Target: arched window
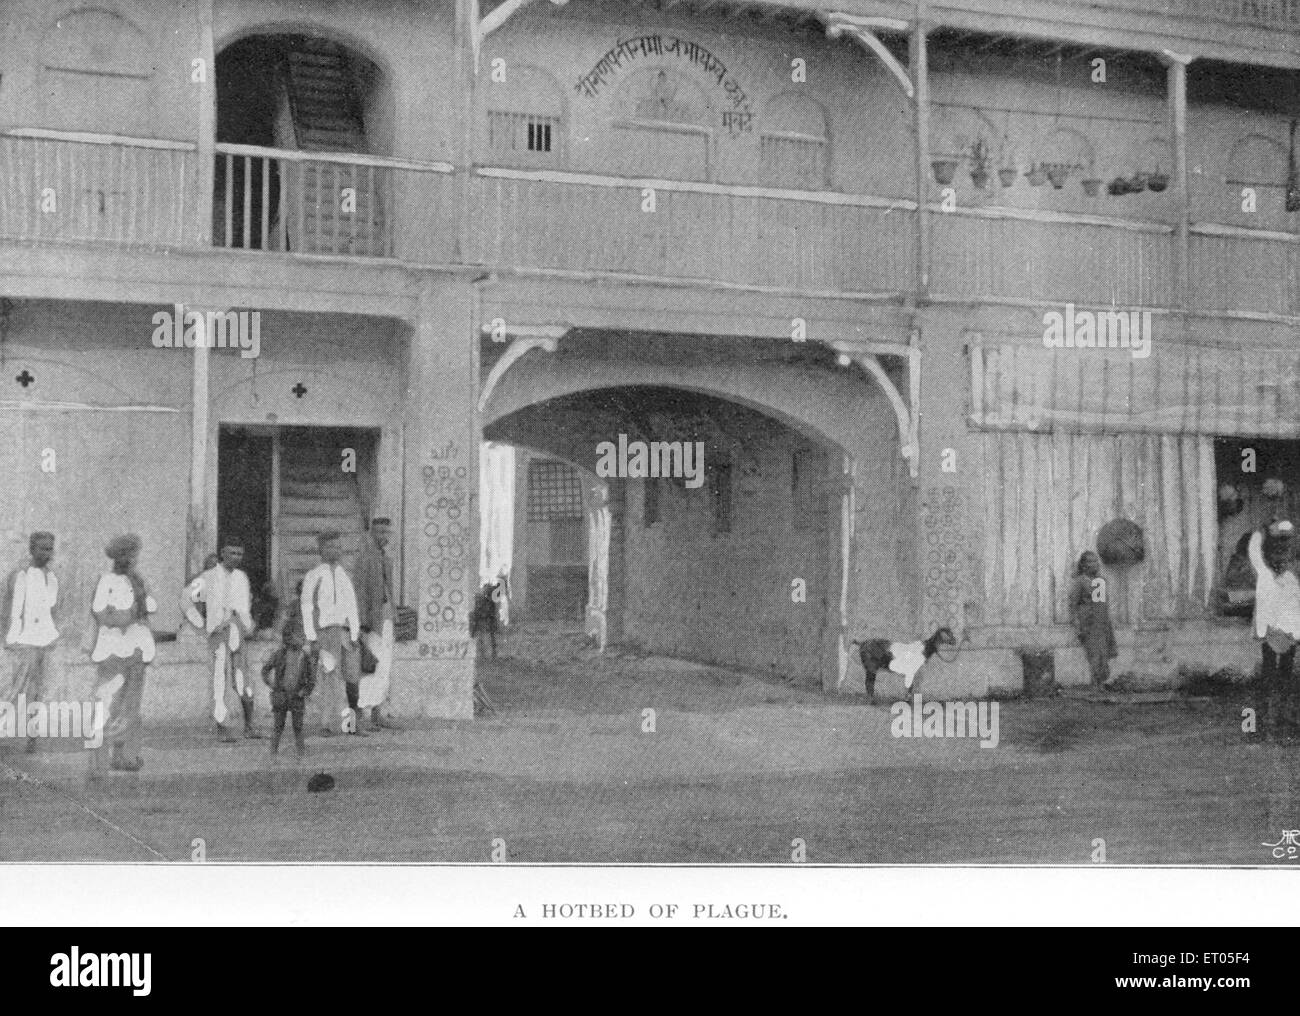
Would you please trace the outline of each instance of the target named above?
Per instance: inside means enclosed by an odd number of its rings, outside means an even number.
[[[152,81],[156,56],[140,28],[116,14],[96,7],[69,11],[50,24],[41,42],[40,66],[43,127],[142,136],[150,136],[156,128]]]
[[[1238,140],[1229,151],[1226,170],[1226,184],[1233,188],[1243,186],[1285,188],[1287,172],[1287,148],[1277,140],[1262,134],[1250,134]]]
[[[763,118],[763,129],[760,136],[761,148],[760,182],[765,186],[806,190],[826,189],[829,177],[829,143],[826,113],[816,101],[802,94],[786,93],[775,97],[768,105]]]
[[[487,151],[492,162],[499,165],[522,167],[539,166],[557,166],[563,163],[564,139],[564,101],[559,86],[547,72],[533,67],[511,65],[505,82],[494,82],[487,85]]]
[[[706,125],[707,105],[697,85],[682,76],[665,69],[648,68],[629,76],[616,99],[610,140],[609,163],[611,170],[620,175],[683,180],[707,180],[709,176],[712,133]]]

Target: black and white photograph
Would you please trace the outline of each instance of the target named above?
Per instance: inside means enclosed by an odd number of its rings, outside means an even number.
[[[942,867],[1300,869],[1300,137],[1300,0],[2,0],[0,36],[0,873],[27,865],[269,865],[535,866],[672,867]],[[781,921],[799,901],[786,887],[776,894],[680,900],[698,918]]]

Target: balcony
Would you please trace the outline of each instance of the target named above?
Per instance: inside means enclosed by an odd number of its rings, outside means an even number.
[[[448,266],[463,262],[501,272],[582,280],[610,279],[813,298],[838,297],[900,301],[915,288],[915,202],[860,195],[480,167],[466,174],[446,164],[217,144],[212,204],[202,200],[198,153],[188,143],[29,131],[0,133],[0,239],[55,249],[70,245],[175,252],[222,249],[247,269],[272,262]],[[972,206],[947,213],[930,206],[930,294],[940,300],[1172,307],[1177,236],[1171,223]],[[1198,220],[1194,204],[1189,242],[1190,310],[1267,319],[1300,317],[1300,235]]]
[[[912,288],[915,234],[914,203],[830,192],[801,192],[659,180],[639,180],[568,173],[481,168],[474,174],[471,190],[471,232],[475,261],[493,267],[552,271],[578,275],[614,274],[669,280],[692,280],[717,286],[830,295],[898,293]]]
[[[195,146],[187,143],[32,130],[0,134],[0,219],[0,237],[40,242],[87,242],[116,246],[179,247],[194,242],[197,191]]]

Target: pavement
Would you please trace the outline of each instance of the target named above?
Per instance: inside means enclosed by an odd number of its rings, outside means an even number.
[[[505,646],[510,658],[481,664],[479,677],[495,712],[471,721],[427,721],[363,738],[309,736],[307,759],[296,761],[288,735],[274,760],[265,740],[221,744],[211,730],[179,727],[146,730],[143,771],[87,781],[85,753],[72,750],[0,755],[0,860],[182,860],[195,836],[206,840],[209,858],[240,860],[484,860],[491,841],[504,839],[516,861],[767,861],[783,859],[794,836],[807,841],[812,859],[852,863],[913,862],[1089,863],[1092,840],[1107,839],[1113,861],[1136,863],[1265,863],[1281,829],[1295,829],[1300,746],[1265,744],[1242,728],[1243,695],[1145,701],[1108,694],[1103,702],[1067,697],[997,702],[998,744],[983,748],[979,737],[901,737],[895,710],[854,696],[836,696],[762,676],[623,650],[598,655],[573,632],[524,629]],[[316,771],[334,775],[335,790],[309,795],[305,782]]]

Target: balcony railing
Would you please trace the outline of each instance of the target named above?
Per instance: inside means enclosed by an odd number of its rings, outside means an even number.
[[[85,241],[126,246],[180,246],[193,236],[195,180],[195,145],[182,142],[31,130],[0,133],[0,236],[45,241]]]
[[[1005,209],[980,209],[932,215],[931,290],[940,295],[975,299],[993,297],[1032,302],[1071,301],[1101,305],[1166,307],[1171,303],[1173,287],[1172,227],[1154,223],[1133,223],[1096,217],[1018,213]]]
[[[1293,31],[1300,29],[1300,0],[1104,0],[1103,6],[1143,13],[1232,24],[1249,25]]]
[[[479,169],[471,186],[474,260],[488,265],[578,273],[614,273],[636,276],[693,280],[763,289],[835,293],[895,293],[912,288],[915,233],[911,202],[825,192],[799,192],[657,180],[638,180],[556,172]]]
[[[868,196],[659,180],[642,180],[551,171],[477,168],[466,177],[447,164],[217,144],[212,202],[201,201],[197,150],[189,143],[28,130],[0,133],[0,238],[49,243],[77,242],[136,248],[194,248],[210,233],[213,246],[238,251],[393,260],[422,265],[470,264],[555,277],[653,279],[683,285],[798,295],[897,298],[915,289],[915,203]],[[929,293],[938,299],[1174,308],[1178,236],[1170,223],[987,206],[930,213]],[[1203,313],[1291,319],[1300,317],[1300,234],[1284,231],[1198,221],[1196,207],[1218,208],[1211,194],[1194,192],[1189,248],[1188,309]]]
[[[218,143],[214,183],[213,244],[221,248],[385,258],[397,256],[397,202],[400,196],[403,208],[433,214],[432,233],[422,237],[418,229],[404,231],[401,257],[413,261],[450,260],[455,225],[436,221],[451,214],[450,194],[438,178],[452,171],[446,164],[424,164],[352,154],[311,153]]]

